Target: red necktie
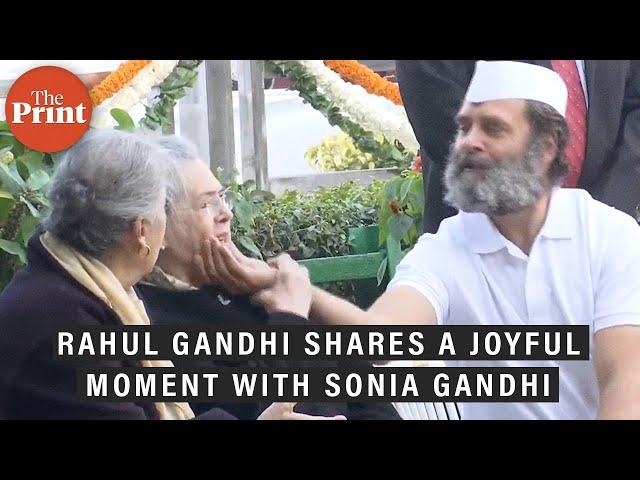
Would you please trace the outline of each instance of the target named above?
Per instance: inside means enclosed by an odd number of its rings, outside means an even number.
[[[577,66],[575,60],[551,60],[552,67],[563,79],[567,87],[568,93],[568,98],[566,112],[566,119],[570,134],[566,150],[566,154],[569,164],[569,171],[565,179],[564,187],[576,187],[581,173],[586,151],[587,113],[586,102]]]

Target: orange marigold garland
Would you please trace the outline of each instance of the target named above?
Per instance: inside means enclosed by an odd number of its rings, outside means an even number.
[[[324,60],[325,65],[337,73],[344,79],[361,86],[369,93],[387,98],[397,105],[402,105],[402,101],[398,85],[383,78],[371,69],[355,60]]]
[[[129,82],[146,66],[151,63],[151,60],[129,60],[120,65],[116,70],[111,73],[100,83],[91,89],[90,96],[94,106],[97,106],[112,96],[120,90]]]

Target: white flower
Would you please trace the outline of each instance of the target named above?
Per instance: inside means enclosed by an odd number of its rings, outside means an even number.
[[[325,66],[323,61],[313,60],[300,60],[299,63],[315,78],[319,91],[338,106],[342,114],[364,128],[373,132],[381,134],[390,141],[398,140],[408,149],[417,151],[419,146],[412,129],[408,121],[403,107],[396,105],[386,98],[370,94],[361,86],[345,82],[336,72]]]
[[[95,128],[111,128],[115,123],[110,114],[110,109],[117,108],[127,111],[147,98],[150,91],[164,81],[170,74],[178,63],[178,60],[153,60],[136,74],[136,76],[106,102],[95,108],[92,115],[91,126]]]
[[[93,110],[90,123],[91,127],[99,129],[108,128],[112,128],[115,123],[110,115],[108,110],[102,107],[102,105]]]

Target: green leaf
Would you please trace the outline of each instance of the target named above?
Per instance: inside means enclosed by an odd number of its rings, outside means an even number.
[[[154,130],[161,127],[163,132],[168,132],[171,128],[170,114],[178,100],[186,94],[185,87],[192,87],[195,83],[198,74],[197,69],[198,65],[202,62],[200,59],[193,61],[180,61],[170,74],[159,86],[160,93],[153,98],[153,107],[146,107],[146,112],[145,117],[140,120],[140,125]]]
[[[305,258],[312,258],[317,254],[317,250],[314,249],[309,247],[303,243],[300,243],[299,246],[302,252],[302,257]]]
[[[16,159],[16,162],[20,162],[23,163],[27,170],[27,174],[33,174],[44,169],[44,161],[43,163],[44,154],[43,153],[25,149],[24,153]],[[24,176],[28,177],[29,175]]]
[[[12,150],[12,146],[11,145],[1,148],[0,149],[0,159],[1,159],[3,155]]]
[[[38,218],[34,217],[30,215],[25,215],[21,221],[20,230],[22,240],[26,244],[30,237],[31,237],[37,226],[39,221]]]
[[[0,190],[0,198],[5,199],[13,199],[13,195],[3,190]]]
[[[135,131],[135,124],[128,112],[122,109],[114,108],[110,110],[111,116],[115,119],[118,124],[114,129],[129,131]]]
[[[30,198],[31,201],[35,201],[36,203],[40,205],[48,208],[50,206],[48,201],[45,195],[40,191],[41,192],[35,192],[31,193]]]
[[[388,222],[391,216],[393,215],[389,205],[389,202],[384,198],[378,212],[379,236],[379,246],[383,246],[386,242],[389,231]]]
[[[15,165],[16,164],[6,165],[0,162],[0,185],[2,185],[6,191],[12,194],[16,194],[20,192],[24,189],[26,185],[24,181],[18,172]]]
[[[30,175],[27,181],[27,186],[32,190],[39,190],[49,182],[49,175],[43,170],[37,170]]]
[[[20,196],[20,201],[25,204],[28,208],[32,216],[39,218],[40,216],[39,212],[33,204],[23,196]]]
[[[407,233],[413,224],[413,219],[407,215],[403,213],[399,213],[392,216],[388,221],[389,233],[396,241],[401,241]]]
[[[411,188],[412,184],[412,179],[410,178],[405,178],[402,182],[400,190],[400,203],[404,203]]]
[[[0,121],[0,131],[4,131],[9,132],[10,130],[7,121]]]
[[[255,257],[258,258],[262,259],[262,256],[259,250],[253,241],[249,238],[245,236],[242,236],[238,238],[239,243]]]
[[[23,162],[16,160],[15,164],[17,172],[18,172],[22,179],[27,179],[29,176],[29,170],[28,168]]]
[[[275,195],[271,192],[263,190],[253,190],[250,195],[250,200],[255,201],[270,201],[275,199]]]
[[[378,269],[377,274],[377,286],[380,286],[384,278],[386,272],[388,260],[388,257],[385,256]]]
[[[26,256],[25,249],[17,242],[0,239],[0,248],[6,252],[12,255],[18,256],[22,264],[26,263]]]
[[[248,192],[249,192],[255,188],[256,184],[255,180],[246,180],[242,185],[242,187],[243,191]]]
[[[3,220],[7,219],[9,214],[15,205],[17,200],[11,199],[0,198],[0,224]]]
[[[389,201],[398,199],[399,189],[400,184],[399,182],[400,178],[396,178],[391,180],[386,183],[384,190],[385,194],[385,198]]]
[[[423,216],[421,211],[419,215],[419,216],[415,217],[414,220],[414,226],[417,233],[417,237],[419,237],[424,232],[423,221]]]
[[[415,158],[415,154],[413,152],[409,151],[408,151],[404,153],[404,155],[403,164],[407,166],[407,168],[410,166]]]
[[[393,160],[399,163],[405,162],[404,161],[404,155],[396,148],[394,146],[391,150],[391,156]]]
[[[410,202],[421,212],[423,210],[425,202],[423,183],[420,179],[416,179],[412,182],[411,189],[409,195]]]
[[[56,152],[51,154],[50,153],[51,160],[53,164],[55,164],[64,156],[65,152]]]
[[[8,132],[0,132],[0,148],[5,148],[3,147],[9,146],[12,148],[12,152],[15,158],[22,155],[26,148],[12,135],[8,134]]]
[[[240,222],[246,225],[252,225],[256,214],[255,207],[249,202],[245,200],[240,198],[234,202],[234,213],[237,217]]]

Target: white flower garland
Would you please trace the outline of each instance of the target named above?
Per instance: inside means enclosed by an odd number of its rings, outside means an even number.
[[[142,101],[146,99],[153,88],[157,86],[169,76],[178,63],[178,60],[154,60],[140,70],[137,75],[120,90],[107,100],[93,110],[92,117],[90,125],[95,128],[111,128],[116,124],[110,114],[110,109],[117,108],[127,111]]]
[[[326,66],[322,60],[299,60],[298,62],[315,78],[319,90],[337,105],[341,112],[363,128],[383,135],[390,141],[397,140],[406,148],[413,151],[417,151],[419,146],[403,107],[396,105],[386,98],[368,93],[363,87],[346,82],[335,72]]]

